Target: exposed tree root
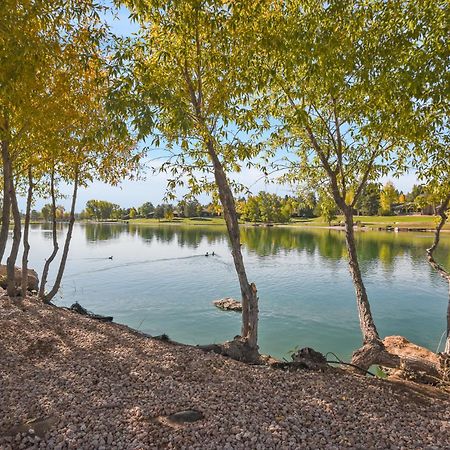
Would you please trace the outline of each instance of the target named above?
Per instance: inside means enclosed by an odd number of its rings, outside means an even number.
[[[423,383],[436,384],[440,381],[446,381],[444,373],[441,369],[441,365],[438,357],[434,362],[420,355],[416,356],[409,352],[398,349],[394,352],[387,349],[383,341],[378,340],[366,343],[359,349],[353,353],[352,364],[366,370],[373,365],[378,365],[384,368],[395,369],[398,371],[397,375],[402,375],[404,378]],[[410,343],[403,338],[405,342]]]
[[[229,357],[236,360],[251,364],[265,364],[259,353],[257,347],[256,349],[248,344],[247,340],[237,335],[232,341],[227,341],[221,344],[215,344],[196,346],[200,349],[206,351],[212,351],[218,354]]]

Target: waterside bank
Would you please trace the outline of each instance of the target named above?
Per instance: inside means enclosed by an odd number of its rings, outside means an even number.
[[[249,366],[218,355],[145,337],[124,326],[98,322],[62,309],[38,304],[29,299],[18,307],[4,297],[0,299],[0,357],[3,365],[0,374],[0,448],[81,448],[86,449],[219,448],[264,449],[277,448],[448,448],[450,444],[450,397],[437,389],[355,376],[336,369],[325,373],[299,371],[290,373],[261,366]],[[182,423],[169,420],[167,416],[186,410],[198,411],[200,420]]]
[[[434,232],[436,225],[436,216],[354,216],[355,230],[366,231],[389,231],[402,232],[411,231]],[[240,222],[240,225],[246,227],[269,227],[320,228],[341,230],[345,229],[343,223],[343,216],[338,216],[331,225],[325,222],[321,218],[305,219],[293,219],[289,222],[284,223],[244,222]],[[125,222],[132,225],[162,225],[207,226],[225,226],[224,220],[218,217],[210,218],[174,218],[173,220],[157,219],[133,219]],[[450,232],[450,224],[446,224],[442,231],[445,232]]]

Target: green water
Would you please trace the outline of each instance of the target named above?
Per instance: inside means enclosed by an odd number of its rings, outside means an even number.
[[[224,228],[215,226],[139,226],[111,224],[79,224],[75,227],[69,260],[60,296],[56,300],[56,304],[67,305],[77,301],[94,312],[114,316],[114,320],[151,334],[167,333],[173,340],[196,344],[220,342],[240,333],[240,314],[217,310],[210,302],[225,296],[239,297],[239,289]],[[259,335],[261,351],[279,357],[287,357],[287,353],[296,346],[308,346],[325,353],[331,350],[346,359],[361,342],[354,293],[347,266],[344,236],[340,231],[323,229],[242,227],[243,252],[250,280],[256,283],[260,298],[260,324]],[[435,350],[444,331],[447,302],[447,285],[428,266],[423,253],[433,237],[428,233],[404,233],[360,232],[357,236],[358,252],[375,320],[381,335],[400,334],[417,343]],[[31,233],[32,249],[30,265],[40,270],[51,249],[51,233],[47,226],[34,226]],[[442,240],[438,256],[444,264],[450,265],[450,235],[445,235]],[[215,256],[204,257],[205,253],[213,251]],[[63,226],[59,233],[63,240]]]

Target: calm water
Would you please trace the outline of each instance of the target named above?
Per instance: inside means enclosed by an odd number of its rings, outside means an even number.
[[[77,224],[75,229],[62,290],[55,303],[67,306],[76,301],[96,313],[114,316],[114,320],[151,334],[167,333],[172,339],[187,343],[204,343],[220,342],[240,333],[240,314],[219,311],[210,302],[225,296],[239,297],[239,289],[224,228],[213,226],[140,226],[111,224]],[[296,346],[310,346],[322,352],[332,351],[347,359],[361,341],[353,288],[348,271],[343,233],[335,230],[283,228],[242,228],[243,251],[250,279],[256,283],[260,297],[260,347],[262,352],[282,357]],[[447,302],[447,287],[443,280],[436,276],[425,261],[424,250],[431,241],[431,233],[403,233],[361,232],[357,236],[362,269],[376,322],[381,335],[401,334],[417,343],[435,350],[444,331]],[[29,265],[41,271],[44,260],[51,251],[51,232],[47,226],[34,226],[31,233],[32,250]],[[450,264],[450,235],[443,238],[439,256],[443,262]],[[216,256],[204,257],[206,251],[215,252]],[[60,241],[65,236],[63,227],[60,231]]]

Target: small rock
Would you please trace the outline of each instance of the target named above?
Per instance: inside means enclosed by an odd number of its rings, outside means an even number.
[[[240,302],[234,299],[229,297],[225,297],[225,298],[217,300],[216,300],[212,303],[218,308],[223,310],[227,310],[239,312],[242,311],[242,306]]]
[[[173,414],[168,416],[167,419],[172,422],[179,423],[184,423],[188,422],[189,423],[197,421],[203,419],[204,417],[203,413],[199,411],[195,410],[185,410]]]

